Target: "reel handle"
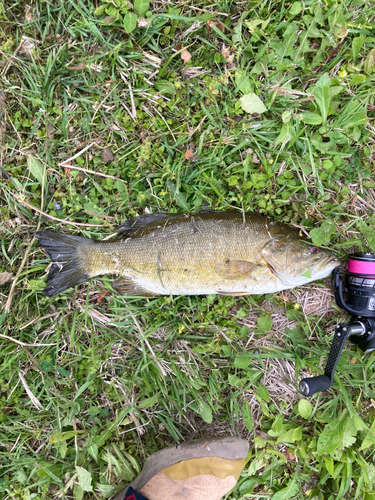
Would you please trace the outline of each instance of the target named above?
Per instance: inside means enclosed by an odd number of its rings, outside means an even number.
[[[302,379],[299,385],[300,392],[305,396],[309,397],[318,392],[327,390],[332,386],[333,382],[334,373],[345,343],[349,335],[357,334],[358,335],[365,333],[365,329],[364,324],[358,321],[351,324],[342,323],[336,326],[335,333],[332,342],[324,374],[316,377]]]

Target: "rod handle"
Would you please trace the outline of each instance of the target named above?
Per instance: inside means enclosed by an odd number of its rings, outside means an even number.
[[[332,380],[326,375],[321,375],[316,377],[306,378],[302,379],[299,384],[299,389],[302,395],[309,397],[316,393],[321,391],[328,390],[332,385]]]

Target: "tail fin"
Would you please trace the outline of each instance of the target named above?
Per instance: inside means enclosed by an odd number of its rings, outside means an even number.
[[[48,286],[43,290],[43,294],[47,296],[53,296],[69,288],[86,281],[91,277],[88,272],[84,268],[81,262],[79,249],[83,245],[87,246],[93,244],[92,240],[85,238],[71,235],[40,231],[35,233],[35,237],[39,240],[39,244],[46,249],[52,261],[52,266],[49,272],[48,279]]]

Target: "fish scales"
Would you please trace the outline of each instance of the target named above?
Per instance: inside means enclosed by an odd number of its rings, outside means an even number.
[[[84,272],[85,279],[103,274],[119,274],[123,276],[113,285],[120,293],[132,295],[152,295],[165,294],[182,295],[219,293],[228,294],[269,293],[301,284],[300,276],[293,282],[286,276],[284,268],[291,265],[291,257],[296,257],[292,264],[299,266],[300,252],[306,254],[307,262],[302,268],[307,271],[314,258],[308,251],[308,245],[302,242],[296,229],[255,214],[240,214],[228,212],[209,212],[197,214],[163,216],[159,213],[156,218],[139,227],[125,227],[122,239],[114,243],[86,241],[76,247],[76,266]],[[330,254],[321,251],[319,262],[325,262],[325,276],[339,263]],[[50,254],[53,261],[55,257],[43,242],[41,236],[40,241]],[[299,248],[299,255],[295,256],[294,246]],[[45,289],[54,293],[59,287]],[[51,278],[58,275],[56,268]],[[312,281],[303,277],[302,282]],[[55,234],[40,232],[45,235]],[[49,236],[52,245],[53,237]]]
[[[241,216],[232,216],[225,219],[214,220],[201,217],[187,218],[180,220],[175,220],[170,224],[154,228],[146,233],[115,243],[97,243],[87,256],[86,264],[93,274],[119,273],[151,283],[154,290],[180,294],[189,293],[201,293],[207,286],[210,291],[226,284],[215,272],[215,267],[218,263],[229,260],[254,261],[258,264],[262,264],[261,251],[270,238],[265,226],[253,221],[244,223]]]

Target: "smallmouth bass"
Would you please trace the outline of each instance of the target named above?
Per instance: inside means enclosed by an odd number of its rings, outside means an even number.
[[[256,214],[247,214],[209,211],[193,214],[150,214],[126,221],[117,230],[121,239],[115,242],[102,242],[72,235],[40,231],[34,235],[51,256],[52,264],[48,278],[48,285],[43,291],[43,295],[52,296],[99,275],[121,274],[112,287],[122,295],[144,296],[221,294],[226,295],[242,295],[271,293],[295,287],[327,276],[340,262],[331,252],[303,242],[297,229]]]

